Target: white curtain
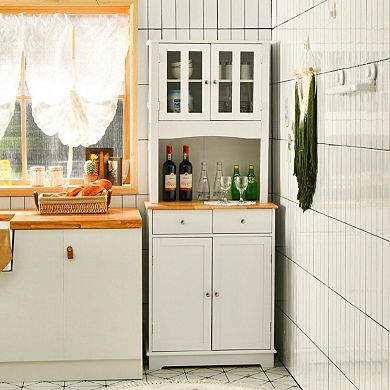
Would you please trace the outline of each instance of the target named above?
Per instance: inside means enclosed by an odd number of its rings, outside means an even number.
[[[31,96],[33,117],[39,128],[48,135],[58,134],[60,140],[63,144],[75,147],[79,145],[88,146],[97,142],[101,139],[115,115],[117,103],[125,73],[125,59],[128,48],[128,17],[123,15],[69,16],[61,14],[39,15],[25,17],[26,82]],[[74,57],[71,42],[75,42]]]
[[[21,56],[23,44],[23,25],[19,16],[15,15],[0,14],[0,140],[2,139],[14,113],[16,97],[18,93],[18,89],[20,81],[20,76]]]

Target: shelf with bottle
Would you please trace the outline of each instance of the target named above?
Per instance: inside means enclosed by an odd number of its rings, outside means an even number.
[[[162,200],[166,202],[172,202],[177,200],[184,201],[190,201],[194,200],[205,201],[214,200],[227,202],[228,198],[234,201],[257,201],[259,198],[259,188],[253,164],[249,164],[248,174],[240,176],[240,166],[235,163],[233,173],[231,176],[231,166],[227,165],[227,169],[224,175],[223,164],[221,161],[217,161],[214,182],[211,190],[207,169],[207,162],[196,159],[200,166],[199,179],[196,187],[196,176],[193,175],[193,166],[189,160],[189,145],[183,144],[183,159],[177,172],[176,165],[172,159],[173,147],[171,144],[166,144],[166,160],[162,165],[161,184]],[[236,176],[245,184],[237,188]],[[225,183],[228,179],[229,184],[227,189]],[[231,193],[227,193],[231,189]]]

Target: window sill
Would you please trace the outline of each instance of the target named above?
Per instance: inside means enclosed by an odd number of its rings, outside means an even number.
[[[61,187],[35,187],[23,185],[18,186],[17,184],[12,186],[0,186],[0,197],[25,196],[32,196],[34,191],[36,191],[39,193],[53,193],[61,191]],[[124,185],[122,186],[115,186],[112,188],[113,192],[113,195],[124,195],[137,194],[137,190],[130,185]],[[71,185],[70,188],[78,187],[76,185]]]

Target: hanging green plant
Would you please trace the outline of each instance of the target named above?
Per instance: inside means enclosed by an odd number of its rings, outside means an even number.
[[[301,208],[305,211],[311,207],[316,187],[317,171],[318,166],[317,153],[317,94],[314,74],[311,74],[308,82],[309,84],[307,96],[301,97],[300,84],[298,80],[295,86],[295,145],[294,174],[297,178],[298,186],[298,192],[297,199]]]

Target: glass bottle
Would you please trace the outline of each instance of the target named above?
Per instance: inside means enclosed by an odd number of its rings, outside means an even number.
[[[201,162],[201,172],[198,185],[198,200],[202,201],[209,200],[210,198],[210,190],[208,178],[207,173],[207,163],[205,162]]]
[[[179,167],[179,201],[192,201],[193,180],[192,179],[192,165],[189,160],[189,145],[183,145],[183,160]]]
[[[246,190],[245,195],[246,200],[256,201],[258,199],[259,193],[259,188],[258,183],[255,176],[254,167],[253,165],[249,165],[248,175],[248,186]]]
[[[222,162],[217,162],[217,169],[213,187],[213,199],[218,200],[222,200],[223,198],[223,192],[221,186],[221,177],[223,176],[222,167]]]
[[[240,195],[239,191],[236,186],[234,182],[234,178],[237,176],[240,176],[239,165],[234,165],[234,169],[233,173],[231,189],[231,196],[232,200],[238,200],[240,199]]]

